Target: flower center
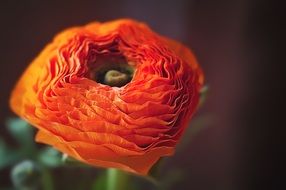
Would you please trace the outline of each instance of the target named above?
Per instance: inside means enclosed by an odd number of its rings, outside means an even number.
[[[110,70],[108,71],[107,71],[104,77],[104,84],[111,86],[115,86],[119,87],[124,85],[128,83],[130,81],[129,78],[128,74],[120,72],[121,71],[114,70]]]
[[[99,83],[114,87],[121,87],[127,84],[131,81],[133,76],[134,70],[133,66],[129,65],[125,59],[116,57],[105,57],[103,58],[98,58],[95,63],[90,65],[89,68],[89,74],[88,78],[94,80]]]

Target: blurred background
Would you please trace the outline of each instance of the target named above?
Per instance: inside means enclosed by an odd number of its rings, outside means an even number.
[[[285,84],[282,79],[285,74],[285,46],[282,42],[282,36],[286,35],[283,25],[285,26],[285,9],[276,1],[252,0],[203,0],[192,0],[136,1],[132,0],[116,1],[105,0],[83,1],[38,1],[34,0],[12,1],[2,0],[0,8],[0,85],[1,89],[0,108],[0,137],[13,146],[17,146],[4,126],[7,118],[15,115],[10,110],[8,104],[9,94],[20,75],[31,61],[53,37],[56,33],[70,26],[82,25],[92,21],[105,21],[125,17],[136,19],[145,22],[156,32],[182,42],[191,48],[195,54],[204,71],[209,89],[208,98],[203,108],[199,110],[195,117],[207,117],[204,129],[193,138],[183,153],[175,155],[169,163],[169,169],[175,167],[188,171],[174,184],[174,189],[215,190],[281,189],[281,185],[285,185],[285,169],[284,176],[280,172],[285,161],[282,154],[286,149],[282,141],[286,134],[278,131],[284,126],[282,122],[284,114],[282,96],[285,91]],[[1,169],[0,174],[0,189],[11,184],[8,169]],[[74,177],[81,174],[72,173]],[[61,171],[56,174],[61,177]]]

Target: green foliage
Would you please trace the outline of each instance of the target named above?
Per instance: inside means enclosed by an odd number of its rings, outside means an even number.
[[[33,130],[29,124],[23,120],[22,120],[18,118],[12,118],[7,120],[6,125],[7,128],[10,133],[14,138],[21,146],[22,147],[29,148],[34,147],[33,138]]]
[[[103,190],[107,189],[107,175],[106,175],[103,173],[97,177],[96,180],[95,179],[92,185],[92,190]]]
[[[11,149],[6,145],[4,141],[0,139],[0,170],[6,167],[11,166],[17,162],[21,156],[21,152],[19,152],[15,150]]]
[[[35,190],[39,188],[41,180],[41,170],[37,163],[34,162],[29,160],[26,160],[19,163],[12,168],[11,174],[11,178],[14,185],[17,189],[22,190]]]
[[[209,87],[206,85],[202,87],[200,91],[200,95],[199,106],[200,107],[204,104],[206,100],[208,95]]]
[[[32,135],[32,130],[26,122],[20,119],[14,118],[12,119],[7,120],[6,125],[6,126],[12,137],[18,142],[19,146],[18,148],[14,148],[10,147],[1,139],[0,140],[0,169],[2,169],[6,167],[8,167],[20,161],[22,158],[27,157],[31,157],[34,147]]]
[[[62,165],[61,153],[54,149],[50,147],[45,147],[39,151],[38,158],[39,162],[41,162],[44,166],[54,168],[58,167]]]
[[[18,118],[9,118],[6,123],[6,127],[12,137],[14,138],[18,145],[17,147],[13,147],[9,146],[0,138],[0,170],[6,168],[11,168],[11,179],[14,186],[18,189],[28,190],[37,189],[39,185],[43,186],[43,190],[53,190],[52,185],[50,173],[48,168],[53,168],[61,166],[62,162],[60,153],[54,149],[49,147],[45,147],[41,148],[37,147],[34,141],[34,132],[32,127],[26,122]]]
[[[100,190],[119,189],[117,188],[132,190],[142,190],[146,189],[155,190],[169,190],[174,188],[175,184],[180,183],[180,180],[184,179],[184,171],[173,166],[171,168],[168,162],[173,157],[161,159],[152,169],[149,176],[145,177],[135,175],[112,169],[107,172],[102,172],[98,173],[94,176],[95,180],[86,180],[86,177],[92,169],[88,166],[66,155],[59,152],[51,147],[38,145],[34,142],[34,130],[29,124],[22,120],[17,118],[14,118],[7,120],[6,125],[7,129],[16,142],[18,146],[10,147],[0,136],[0,170],[6,168],[11,168],[11,178],[16,189],[32,190],[39,186],[44,190],[50,190],[66,188],[66,185],[70,186],[75,190],[81,190],[84,186],[84,189]],[[203,116],[193,119],[191,126],[187,128],[183,138],[177,147],[176,155],[179,156],[184,153],[185,149],[193,138],[210,123],[212,119],[208,116]],[[75,180],[74,176],[68,177],[68,181],[71,181],[72,184],[60,184],[57,182],[66,183],[66,180],[58,179],[53,176],[57,176],[57,171],[61,171],[63,176],[69,176],[70,172],[69,168],[81,168],[83,173],[79,174],[78,175]],[[168,167],[168,169],[162,176],[161,168]],[[13,190],[13,188],[4,188],[7,189]],[[4,189],[2,186],[0,189]]]

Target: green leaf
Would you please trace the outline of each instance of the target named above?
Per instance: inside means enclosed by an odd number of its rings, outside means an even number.
[[[61,157],[61,160],[64,165],[65,163],[65,166],[77,167],[90,168],[90,166],[73,158],[64,153],[63,153]]]
[[[204,104],[206,100],[208,95],[209,87],[206,85],[202,87],[200,91],[200,95],[199,106],[197,107],[200,107]]]
[[[0,141],[0,169],[7,167],[12,165],[21,159],[21,152],[9,149],[5,143],[1,138]]]
[[[33,130],[31,126],[28,123],[21,119],[17,118],[11,118],[7,120],[6,123],[7,128],[10,133],[18,142],[21,146],[30,147],[30,148],[34,145]]]
[[[51,167],[57,167],[61,165],[62,165],[62,160],[61,153],[54,149],[55,148],[49,147],[44,147],[40,152],[38,156],[39,162],[43,164],[44,166]]]

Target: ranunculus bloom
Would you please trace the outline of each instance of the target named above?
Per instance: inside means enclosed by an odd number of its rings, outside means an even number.
[[[126,19],[103,23],[94,22],[82,27],[69,28],[55,37],[52,43],[46,46],[40,54],[30,65],[21,77],[12,93],[10,104],[14,112],[37,128],[36,141],[48,144],[76,159],[95,166],[106,167],[113,167],[143,175],[147,174],[152,165],[156,163],[160,157],[172,155],[176,145],[188,123],[195,111],[199,100],[199,92],[203,84],[203,75],[199,66],[190,50],[180,43],[158,35],[152,31],[145,24]],[[104,78],[111,69],[111,81]],[[118,84],[118,72],[120,75]]]

